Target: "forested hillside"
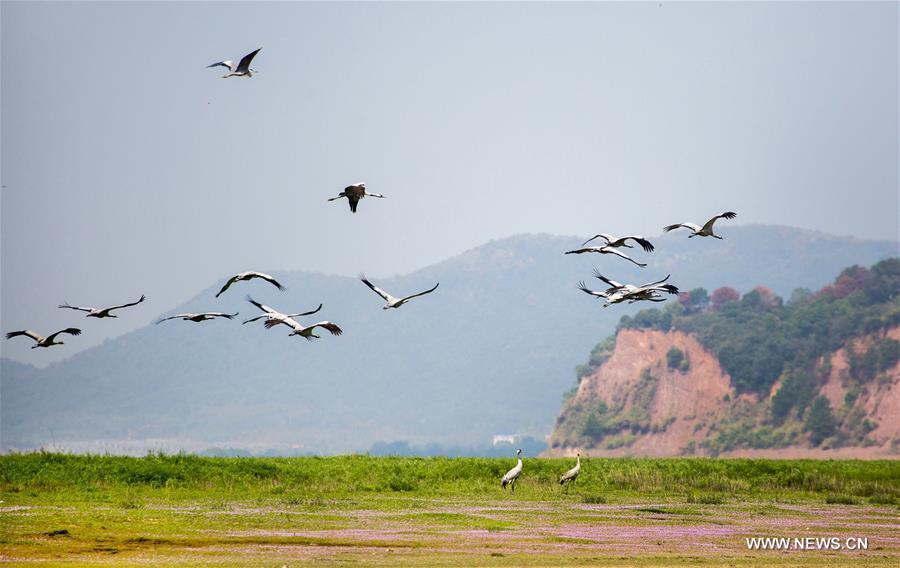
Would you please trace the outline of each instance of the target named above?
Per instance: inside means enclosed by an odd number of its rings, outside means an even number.
[[[557,447],[584,445],[610,450],[630,447],[642,436],[661,437],[677,420],[693,422],[693,431],[684,436],[679,452],[716,454],[741,449],[784,448],[795,446],[825,448],[882,446],[885,451],[900,450],[898,420],[898,360],[900,353],[900,260],[892,257],[869,268],[854,265],[842,271],[832,283],[819,290],[796,289],[787,301],[761,285],[742,295],[731,287],[721,287],[711,293],[701,287],[683,293],[663,308],[644,310],[621,319],[618,334],[636,345],[645,340],[642,366],[631,382],[631,396],[604,398],[604,381],[616,380],[602,369],[620,347],[615,336],[600,343],[578,373],[581,385],[569,394],[552,442]],[[661,378],[674,382],[676,389],[689,390],[699,381],[708,381],[705,397],[720,397],[711,404],[707,400],[703,418],[688,414],[659,415],[664,402],[659,399]],[[697,358],[713,356],[702,373],[696,369]],[[654,343],[668,345],[664,354],[654,350]]]

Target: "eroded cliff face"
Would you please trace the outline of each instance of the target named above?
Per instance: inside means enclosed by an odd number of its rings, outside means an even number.
[[[862,388],[855,389],[855,384],[851,377],[850,360],[850,352],[863,353],[872,348],[876,341],[884,337],[900,341],[900,327],[891,328],[886,334],[876,334],[852,340],[848,345],[838,350],[830,356],[830,372],[820,392],[828,399],[832,408],[840,408],[847,405],[848,394],[857,396],[854,406],[860,408],[866,419],[877,426],[867,435],[879,448],[888,445],[894,440],[900,441],[900,364],[896,365],[878,379],[869,382]]]
[[[710,455],[703,443],[715,433],[747,424],[764,425],[771,421],[770,400],[780,385],[763,401],[750,394],[736,395],[729,377],[714,356],[691,335],[678,331],[623,329],[617,334],[613,351],[602,355],[606,359],[582,379],[574,395],[565,401],[550,440],[548,455],[570,455],[577,449],[594,456],[653,456]],[[827,398],[839,421],[856,412],[856,420],[868,420],[876,426],[867,436],[869,442],[832,449],[809,447],[800,422],[781,426],[791,434],[780,448],[737,448],[718,455],[789,457],[897,457],[900,443],[900,365],[860,389],[850,378],[847,347],[829,355],[830,371],[819,392]],[[858,352],[864,352],[877,338],[867,337],[854,340],[850,345]],[[900,340],[900,328],[892,328],[886,336]],[[856,392],[855,402],[847,406],[847,392]]]

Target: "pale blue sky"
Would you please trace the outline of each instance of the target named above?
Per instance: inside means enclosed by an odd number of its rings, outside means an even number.
[[[0,4],[2,37],[2,328],[50,332],[76,323],[78,314],[55,308],[62,301],[102,307],[148,295],[151,302],[56,349],[30,351],[27,342],[2,342],[2,355],[42,365],[148,322],[210,284],[240,270],[300,269],[354,275],[362,269],[374,277],[407,272],[497,238],[525,231],[583,235],[604,231],[658,235],[663,225],[735,209],[738,223],[782,224],[870,238],[898,238],[898,3],[478,3],[4,3]],[[256,77],[225,79],[207,64],[259,48]],[[343,202],[324,201],[355,180],[389,198],[363,202],[354,216]]]

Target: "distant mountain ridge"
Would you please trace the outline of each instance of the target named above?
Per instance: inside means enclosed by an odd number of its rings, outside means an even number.
[[[375,283],[396,295],[419,291],[440,282],[438,290],[397,310],[383,311],[381,300],[355,278],[300,272],[273,272],[289,289],[282,294],[263,283],[244,283],[215,300],[221,282],[214,283],[172,312],[214,309],[249,316],[257,311],[243,299],[245,294],[280,309],[298,311],[326,304],[316,316],[339,323],[346,334],[311,342],[287,337],[288,328],[267,330],[260,325],[221,321],[202,323],[172,321],[139,329],[43,369],[0,359],[0,440],[4,449],[44,447],[140,453],[149,448],[198,450],[218,444],[253,449],[284,447],[326,453],[362,450],[377,442],[480,444],[497,432],[542,437],[550,432],[562,393],[570,387],[572,369],[598,337],[611,333],[622,314],[633,314],[640,305],[604,308],[574,288],[578,280],[589,279],[594,266],[616,280],[641,281],[672,274],[671,282],[684,289],[730,285],[745,291],[762,282],[784,296],[797,287],[819,288],[849,263],[870,264],[896,253],[897,243],[837,237],[782,226],[729,226],[724,241],[690,239],[674,234],[651,239],[658,247],[653,254],[633,253],[649,266],[642,270],[620,259],[583,255],[577,259],[561,254],[585,238],[524,234],[491,242],[407,275],[384,279],[369,273]]]

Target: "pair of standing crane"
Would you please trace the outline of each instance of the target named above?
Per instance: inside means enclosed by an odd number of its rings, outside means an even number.
[[[518,448],[517,453],[518,463],[504,475],[501,480],[501,486],[504,490],[508,485],[513,493],[515,485],[523,470],[523,462],[521,457],[523,450]],[[576,452],[577,461],[575,466],[561,475],[558,481],[561,486],[567,487],[575,482],[580,473],[581,468],[580,457],[580,452]]]

